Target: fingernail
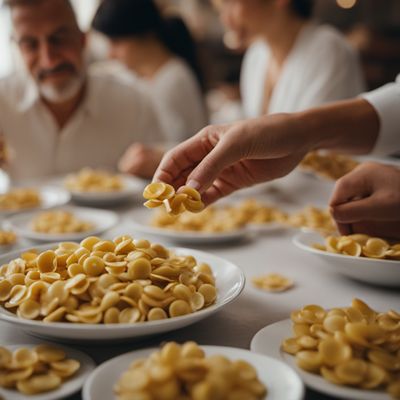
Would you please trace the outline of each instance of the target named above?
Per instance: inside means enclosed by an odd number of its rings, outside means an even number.
[[[199,190],[201,186],[199,182],[195,180],[192,179],[187,182],[187,186],[188,186],[194,189]]]

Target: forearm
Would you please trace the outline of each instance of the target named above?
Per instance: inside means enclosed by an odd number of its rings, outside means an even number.
[[[369,153],[374,147],[379,134],[380,124],[378,115],[376,111],[364,98],[335,103],[296,114],[296,120],[298,125],[298,129],[305,142],[309,144],[310,150],[323,149],[356,154],[362,154]]]

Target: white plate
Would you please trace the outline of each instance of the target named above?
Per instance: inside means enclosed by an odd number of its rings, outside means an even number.
[[[72,377],[66,381],[56,390],[45,393],[34,395],[24,395],[15,390],[4,389],[0,387],[0,396],[7,400],[51,400],[64,399],[70,395],[80,390],[96,366],[93,360],[85,354],[74,349],[58,345],[55,347],[62,348],[66,353],[68,358],[79,360],[81,365],[79,371]],[[16,345],[7,345],[5,347],[12,351],[22,347],[32,348],[36,346],[31,344],[20,344]]]
[[[372,284],[396,287],[400,286],[400,261],[394,260],[383,260],[360,257],[356,257],[326,252],[313,248],[312,245],[316,243],[323,244],[323,239],[320,235],[313,233],[307,233],[303,232],[294,237],[293,242],[297,247],[318,257],[323,261],[325,265],[334,271],[354,279]]]
[[[283,363],[272,358],[252,353],[247,350],[228,347],[216,346],[200,346],[204,349],[207,356],[216,355],[223,355],[232,360],[242,359],[252,364],[257,370],[259,378],[267,387],[268,391],[267,400],[301,400],[304,396],[304,387],[299,377],[293,370]],[[154,348],[135,351],[118,356],[99,366],[91,375],[84,385],[83,394],[83,399],[87,400],[110,399],[114,398],[113,387],[120,377],[134,360],[146,357],[158,349]]]
[[[120,204],[132,200],[138,200],[142,199],[142,194],[144,189],[148,182],[142,179],[128,175],[118,175],[122,177],[123,186],[122,190],[109,192],[83,192],[70,190],[71,196],[73,201],[80,204],[90,206],[111,206]],[[60,187],[64,187],[64,183],[65,179],[58,180]]]
[[[251,345],[251,350],[258,353],[271,357],[284,362],[291,367],[295,369],[302,379],[305,384],[309,387],[320,392],[339,398],[357,400],[390,400],[390,397],[384,391],[370,391],[335,385],[327,381],[320,376],[315,374],[309,373],[297,367],[294,356],[289,355],[281,350],[281,342],[285,339],[293,336],[292,329],[292,321],[289,319],[267,326],[259,331],[252,340]]]
[[[156,321],[128,324],[102,325],[66,323],[46,323],[19,318],[14,314],[0,306],[0,320],[11,323],[16,327],[23,329],[26,333],[41,337],[74,341],[102,341],[122,339],[134,340],[148,336],[171,331],[190,325],[215,313],[237,298],[243,289],[245,282],[245,277],[242,271],[231,262],[205,252],[182,248],[171,248],[177,255],[193,255],[198,262],[208,263],[212,268],[216,281],[218,296],[215,304],[202,310],[185,316]],[[18,257],[25,250],[19,250],[0,257],[0,266]],[[36,247],[40,252],[56,247],[49,245]]]
[[[32,230],[31,225],[32,219],[42,212],[39,212],[24,213],[10,217],[4,221],[4,225],[9,229],[15,232],[17,235],[31,240],[48,242],[79,241],[85,238],[85,237],[98,235],[110,229],[117,224],[119,218],[117,214],[113,212],[97,209],[73,207],[64,207],[59,210],[70,211],[79,219],[93,224],[94,228],[90,231],[75,233],[55,234],[39,233]]]
[[[8,211],[0,210],[0,217],[6,217],[10,215],[17,214],[34,210],[42,209],[48,209],[63,205],[69,202],[71,197],[67,191],[56,186],[47,185],[45,186],[38,187],[35,189],[39,192],[41,199],[41,204],[37,207],[32,208],[28,209],[27,208],[19,210]],[[33,186],[25,186],[28,187],[35,187]]]
[[[128,226],[135,232],[146,235],[150,235],[159,240],[165,240],[176,243],[193,245],[225,243],[241,240],[256,233],[261,234],[266,234],[283,228],[282,226],[274,223],[266,224],[250,224],[248,227],[225,232],[215,232],[181,231],[176,231],[171,229],[154,227],[150,225],[152,216],[151,211],[139,209],[135,209],[130,215],[131,219]]]

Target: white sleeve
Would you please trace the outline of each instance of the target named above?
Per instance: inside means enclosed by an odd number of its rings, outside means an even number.
[[[400,75],[399,75],[396,82],[388,84],[371,92],[362,95],[362,97],[370,103],[374,107],[378,114],[380,121],[380,133],[373,152],[378,155],[389,155],[400,151]]]

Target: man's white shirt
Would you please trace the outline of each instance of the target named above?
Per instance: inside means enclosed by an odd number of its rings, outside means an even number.
[[[25,77],[13,75],[0,81],[0,130],[10,154],[7,170],[14,181],[67,173],[86,167],[101,167],[109,169],[115,169],[119,160],[130,144],[137,142],[148,144],[160,144],[164,140],[158,117],[148,96],[144,91],[132,84],[130,85],[107,73],[89,72],[86,83],[86,92],[81,104],[64,127],[60,130],[55,119],[40,98],[36,87],[33,82]]]

